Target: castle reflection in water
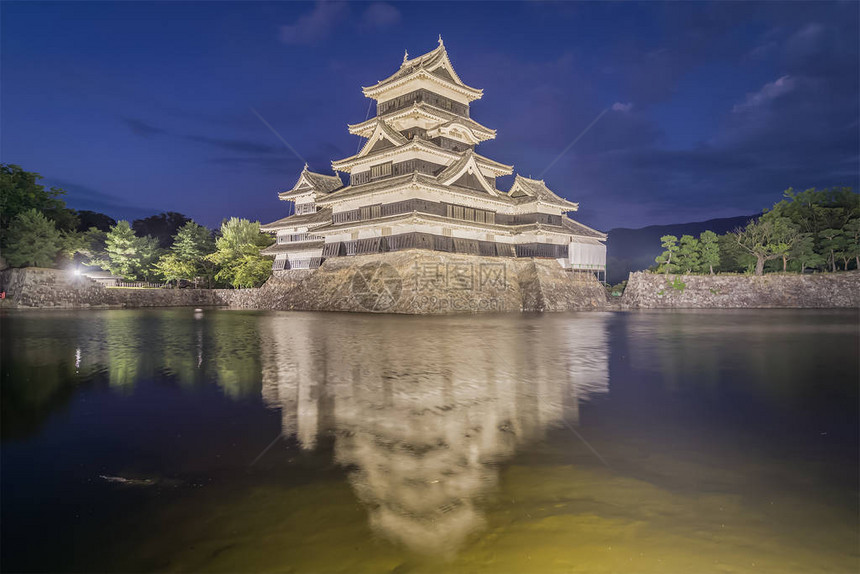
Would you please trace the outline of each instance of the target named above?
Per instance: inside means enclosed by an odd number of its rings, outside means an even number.
[[[378,317],[332,316],[333,322],[321,322],[316,315],[272,315],[261,318],[260,343],[263,377],[262,392],[265,405],[281,411],[283,436],[295,436],[303,449],[314,449],[321,435],[334,436],[335,462],[351,467],[350,481],[359,499],[369,508],[371,527],[381,536],[421,553],[451,553],[484,524],[478,504],[491,493],[498,479],[498,464],[511,458],[518,450],[539,440],[549,429],[578,423],[580,404],[596,394],[608,393],[607,315],[599,314],[569,316],[563,321],[535,317],[540,326],[499,320],[385,318],[381,330]]]

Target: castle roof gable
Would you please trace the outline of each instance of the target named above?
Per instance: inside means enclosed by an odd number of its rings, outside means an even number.
[[[555,206],[564,208],[567,211],[574,211],[578,209],[578,204],[567,200],[557,195],[548,188],[543,180],[530,179],[517,174],[511,188],[507,193],[508,197],[516,199],[522,199],[529,201],[527,198],[533,198],[537,201]]]
[[[339,176],[321,174],[310,171],[306,163],[296,183],[290,190],[279,193],[279,198],[283,200],[291,199],[309,193],[313,193],[315,197],[333,192],[337,189],[343,187],[343,183]]]
[[[377,117],[390,124],[408,117],[419,117],[441,124],[461,124],[469,128],[475,137],[482,141],[494,139],[496,135],[496,130],[487,127],[473,120],[436,107],[426,102],[416,102],[411,106]],[[372,118],[356,124],[348,124],[348,129],[351,134],[369,138],[375,128],[375,122],[377,118]]]
[[[493,196],[499,196],[498,191],[490,185],[481,172],[476,160],[476,154],[471,150],[467,150],[460,158],[438,174],[437,180],[444,185],[450,185],[461,181],[466,177],[470,182],[475,182],[485,191]]]
[[[355,158],[363,157],[371,153],[387,147],[396,147],[406,144],[409,140],[404,136],[392,128],[383,120],[377,118],[375,129]]]
[[[422,77],[445,84],[460,92],[470,100],[479,99],[484,91],[466,85],[455,71],[440,36],[438,46],[434,50],[412,59],[405,55],[399,70],[390,76],[371,86],[363,88],[363,92],[366,97],[374,98],[390,89],[402,84],[416,77]]]

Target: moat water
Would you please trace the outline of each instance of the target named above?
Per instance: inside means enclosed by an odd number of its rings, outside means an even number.
[[[8,312],[0,316],[2,332],[2,443],[0,447],[0,567],[3,571],[214,572],[856,572],[860,566],[858,550],[858,408],[860,330],[856,312],[794,311],[657,312],[417,317],[176,309],[61,312]]]

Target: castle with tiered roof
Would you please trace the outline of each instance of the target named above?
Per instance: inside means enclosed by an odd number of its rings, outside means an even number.
[[[577,210],[579,205],[551,191],[543,181],[516,175],[510,190],[499,190],[496,178],[513,174],[513,168],[476,153],[477,144],[495,138],[497,132],[470,119],[470,103],[482,97],[482,90],[467,86],[454,70],[441,37],[437,49],[411,60],[406,54],[397,73],[363,90],[365,96],[376,101],[376,117],[348,127],[350,132],[367,140],[356,155],[332,162],[333,169],[350,177],[346,186],[339,176],[311,172],[306,165],[293,188],[279,194],[280,199],[295,202],[295,214],[262,226],[263,230],[277,235],[277,242],[263,253],[275,256],[273,267],[276,275],[286,269],[316,269],[325,259],[415,249],[495,257],[552,258],[565,268],[605,273],[606,235],[570,219],[567,214]]]

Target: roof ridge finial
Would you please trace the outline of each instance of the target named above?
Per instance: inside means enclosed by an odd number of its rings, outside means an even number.
[[[404,51],[403,64],[405,64],[408,60],[408,50],[406,50]]]
[[[438,39],[438,43],[439,47],[443,47],[444,45],[441,34],[439,34]]]
[[[304,166],[303,171],[309,171],[309,167],[307,162],[305,162]]]

